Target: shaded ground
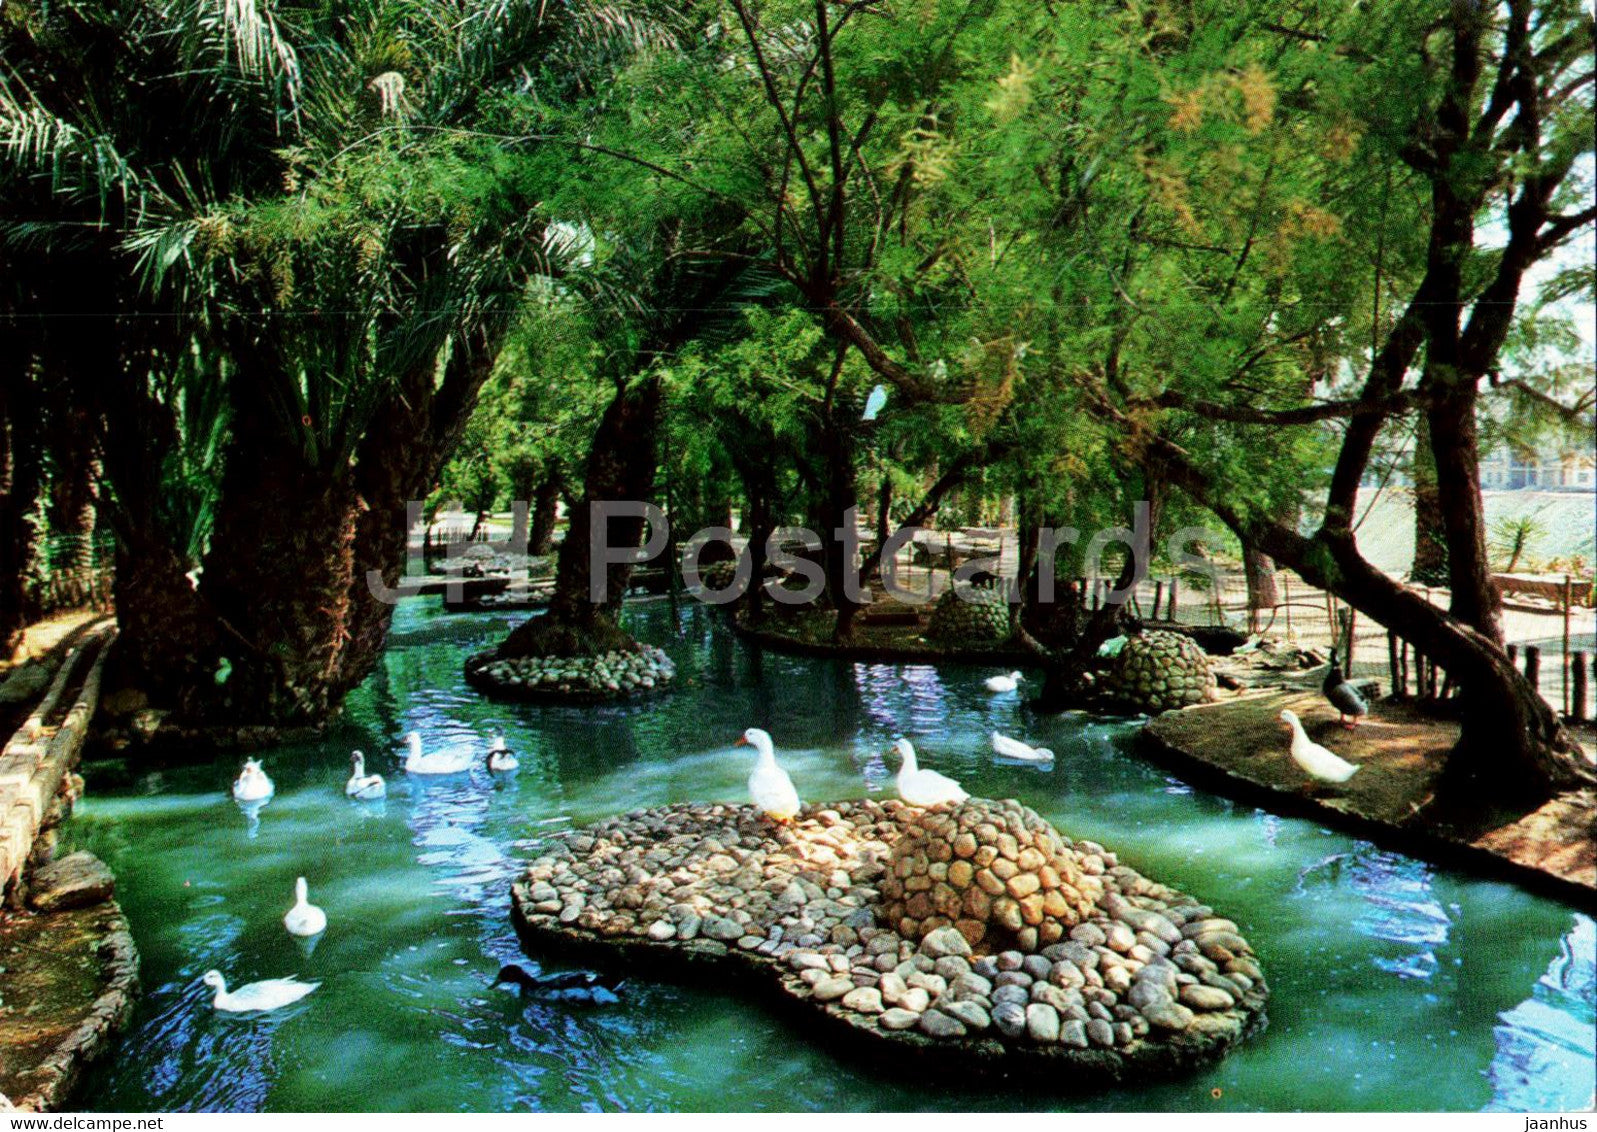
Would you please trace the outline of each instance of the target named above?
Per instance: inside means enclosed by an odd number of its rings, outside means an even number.
[[[0,1078],[0,1098],[8,1098],[18,1108],[37,1111],[60,1107],[85,1064],[101,1053],[130,1015],[137,984],[137,956],[121,910],[113,899],[86,907],[61,910],[45,915],[9,911],[0,916]]]
[[[1344,730],[1323,698],[1311,691],[1275,691],[1243,696],[1165,714],[1150,720],[1141,734],[1144,751],[1219,792],[1256,801],[1272,810],[1317,818],[1422,856],[1509,876],[1524,883],[1587,901],[1597,894],[1597,790],[1566,792],[1532,813],[1504,820],[1487,828],[1445,832],[1419,817],[1448,751],[1458,737],[1458,724],[1429,717],[1409,705],[1387,701],[1376,704],[1369,719],[1356,730]],[[1348,783],[1332,787],[1316,783],[1287,757],[1288,733],[1278,714],[1286,707],[1298,713],[1310,738],[1362,768]]]

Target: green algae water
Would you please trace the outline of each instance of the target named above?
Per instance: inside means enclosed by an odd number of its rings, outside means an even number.
[[[89,787],[68,836],[110,862],[143,959],[144,997],[123,1045],[88,1081],[77,1102],[93,1110],[823,1110],[828,1109],[1557,1110],[1593,1104],[1595,927],[1589,915],[1506,884],[1472,879],[1299,820],[1282,818],[1193,789],[1132,754],[1133,725],[1074,716],[1033,718],[981,685],[991,670],[960,666],[866,665],[755,652],[730,636],[711,611],[652,603],[629,610],[630,628],[678,661],[677,690],[631,706],[570,708],[489,703],[463,685],[461,663],[519,620],[509,614],[443,615],[428,598],[402,603],[382,666],[351,700],[344,723],[316,744],[285,746],[262,754],[278,793],[259,813],[244,813],[228,795],[237,762],[129,774],[111,763],[87,768]],[[970,1087],[952,1076],[910,1081],[834,1055],[760,1000],[630,976],[613,1003],[526,996],[489,984],[503,962],[524,960],[508,921],[508,883],[550,833],[634,808],[695,799],[744,800],[748,755],[730,745],[748,725],[767,728],[806,801],[891,791],[886,749],[900,733],[914,738],[924,763],[958,777],[973,794],[1020,798],[1069,834],[1101,841],[1142,872],[1190,892],[1236,922],[1257,949],[1273,987],[1269,1027],[1220,1064],[1177,1080],[1072,1096],[1025,1078]],[[400,770],[405,732],[416,729],[430,750],[478,749],[501,730],[522,761],[518,775],[409,778]],[[199,977],[213,966],[236,984],[292,974],[322,983],[305,1001],[267,1016],[218,1015]],[[300,874],[331,924],[312,949],[290,937],[281,924]],[[995,765],[986,739],[994,728],[1057,751],[1055,770]],[[353,803],[342,792],[353,747],[390,783],[385,802]]]

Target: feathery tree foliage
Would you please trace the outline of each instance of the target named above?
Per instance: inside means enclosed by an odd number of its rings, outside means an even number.
[[[118,579],[126,678],[187,720],[318,721],[372,665],[389,615],[365,590],[368,572],[391,583],[405,562],[404,502],[442,489],[487,508],[507,496],[571,503],[552,610],[515,630],[502,653],[579,653],[629,644],[614,618],[627,568],[613,568],[607,603],[590,603],[589,504],[607,499],[663,499],[687,523],[722,522],[736,503],[757,552],[775,528],[796,521],[818,530],[836,639],[847,642],[859,608],[845,517],[864,501],[878,528],[927,521],[952,500],[1016,499],[1028,593],[1077,564],[1081,547],[1038,554],[1041,527],[1122,525],[1144,500],[1157,543],[1201,514],[1217,516],[1260,568],[1265,555],[1406,635],[1465,688],[1465,733],[1444,791],[1529,800],[1594,777],[1544,704],[1505,659],[1476,473],[1482,432],[1521,438],[1555,425],[1589,437],[1592,406],[1551,302],[1592,296],[1587,265],[1537,276],[1592,225],[1593,18],[1575,1],[1376,4],[966,0],[729,0],[654,8],[499,0],[365,0],[352,6],[237,0],[81,2],[0,8],[4,308],[24,347],[5,369],[3,405],[14,421],[59,387],[93,408],[122,556]],[[1353,545],[1354,504],[1360,484],[1407,460],[1432,498],[1452,606],[1441,611],[1369,565]],[[1019,623],[1066,700],[1117,610],[1053,636],[1030,608]],[[0,567],[17,555],[15,507],[0,507]],[[636,520],[612,524],[611,545],[642,537]],[[37,459],[11,441],[23,490]]]

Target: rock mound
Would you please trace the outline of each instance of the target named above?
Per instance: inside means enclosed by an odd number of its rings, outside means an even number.
[[[1263,1022],[1268,986],[1247,942],[1231,920],[1119,863],[1115,854],[1088,840],[1072,842],[1017,802],[974,799],[954,810],[932,811],[868,799],[807,807],[790,827],[776,827],[749,805],[688,804],[628,813],[587,828],[558,834],[512,886],[512,917],[523,943],[535,955],[548,950],[573,954],[585,962],[608,959],[637,974],[651,963],[684,969],[727,964],[761,979],[876,1057],[901,1055],[916,1073],[946,1057],[948,1070],[965,1074],[1036,1069],[1062,1089],[1085,1089],[1168,1074],[1221,1056]],[[975,948],[962,922],[977,917],[908,914],[910,900],[936,891],[909,880],[932,877],[932,867],[972,863],[972,891],[979,849],[961,857],[962,836],[995,851],[983,868],[1013,861],[1014,876],[1034,876],[1038,890],[1016,898],[1015,908],[1042,891],[1044,869],[1052,869],[1060,882],[1049,890],[1065,902],[1057,914],[1019,927],[993,920],[992,901]],[[904,915],[890,916],[889,906],[903,903]]]
[[[1010,609],[1002,587],[985,588],[950,588],[939,597],[928,620],[926,635],[927,639],[943,645],[961,646],[987,645],[1007,640],[1011,636]]]
[[[1012,800],[1001,802],[973,798],[950,810],[926,811],[908,821],[894,849],[888,873],[880,885],[882,922],[905,938],[918,941],[943,928],[953,925],[977,955],[1013,949],[1032,951],[1059,941],[1091,912],[1102,892],[1101,881],[1082,872],[1075,854],[1051,826],[1031,810]]]
[[[614,649],[594,656],[538,657],[502,657],[490,652],[474,656],[466,662],[465,674],[468,682],[479,689],[508,698],[537,699],[565,699],[582,702],[638,696],[667,687],[675,678],[675,666],[667,654],[656,646],[641,645],[631,650]]]
[[[1129,638],[1103,682],[1106,693],[1131,708],[1152,714],[1214,699],[1217,683],[1208,656],[1198,644],[1186,635],[1167,631],[1150,631]]]

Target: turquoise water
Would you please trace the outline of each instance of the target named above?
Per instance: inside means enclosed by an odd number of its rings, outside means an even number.
[[[143,958],[144,999],[122,1049],[79,1094],[83,1107],[104,1110],[594,1110],[839,1109],[1546,1110],[1590,1105],[1594,1089],[1594,926],[1590,916],[1504,884],[1468,878],[1305,822],[1278,817],[1189,788],[1130,753],[1130,725],[1075,717],[1026,719],[1013,698],[987,694],[983,668],[865,665],[752,653],[705,611],[650,604],[630,610],[631,628],[678,659],[681,686],[668,696],[631,706],[577,709],[488,703],[462,686],[461,661],[515,623],[509,614],[444,616],[428,598],[403,603],[383,666],[352,699],[344,725],[321,742],[266,752],[277,796],[251,821],[227,795],[237,762],[130,775],[111,764],[88,768],[89,794],[69,827],[72,840],[109,861]],[[701,798],[740,800],[749,763],[729,744],[750,724],[767,728],[806,799],[854,797],[889,786],[882,753],[899,733],[914,736],[927,764],[956,775],[976,794],[1019,797],[1070,834],[1102,840],[1136,868],[1191,892],[1237,921],[1258,950],[1273,986],[1269,1028],[1221,1064],[1173,1082],[1061,1098],[1026,1080],[968,1088],[951,1079],[905,1081],[832,1056],[767,1007],[724,992],[630,979],[610,1005],[518,997],[488,984],[502,962],[522,959],[507,919],[508,881],[550,832],[641,806]],[[474,745],[501,729],[523,761],[513,781],[473,775],[410,781],[398,768],[405,733],[414,728],[433,750]],[[294,974],[323,984],[303,1002],[266,1017],[217,1015],[198,976],[213,966],[234,983]],[[331,927],[308,955],[280,925],[302,873]],[[1058,751],[1057,770],[993,765],[985,737],[995,727]],[[391,783],[385,803],[352,803],[341,795],[353,746]]]

